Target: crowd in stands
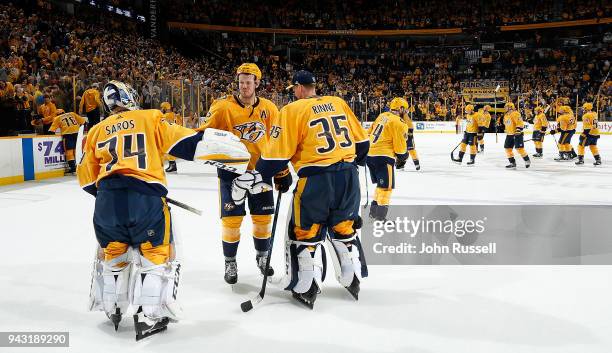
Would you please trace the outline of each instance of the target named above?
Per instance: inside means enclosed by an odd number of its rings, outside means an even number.
[[[221,1],[215,0],[198,1],[188,0],[179,0],[169,10],[169,18],[176,21],[220,25],[250,27],[281,28],[335,29],[345,30],[364,29],[412,29],[435,28],[461,28],[479,26],[497,26],[519,24],[609,17],[612,12],[612,6],[609,2],[600,0],[562,0],[527,1],[521,0],[497,0],[482,2],[465,0],[449,1],[438,0],[423,2],[403,0],[383,0],[375,1],[359,0],[351,1],[319,0],[308,2],[294,0],[257,2],[230,0]]]
[[[540,103],[535,100],[544,99],[549,103],[560,95],[583,101],[592,101],[602,80],[610,66],[610,44],[602,44],[588,48],[507,50],[494,60],[495,64],[466,63],[465,49],[418,49],[410,46],[408,41],[398,40],[334,38],[316,39],[310,38],[274,39],[265,35],[202,35],[194,32],[170,34],[188,39],[191,47],[200,46],[203,51],[198,55],[184,55],[181,50],[146,39],[129,23],[108,17],[85,13],[75,17],[53,10],[48,3],[41,2],[42,8],[25,10],[14,5],[0,3],[0,135],[32,131],[43,132],[41,118],[59,109],[81,113],[80,100],[85,90],[100,87],[111,78],[132,84],[141,94],[143,108],[158,107],[162,101],[171,101],[175,110],[186,116],[186,125],[197,126],[213,98],[236,91],[235,69],[241,62],[256,62],[265,74],[258,94],[273,99],[280,107],[291,99],[284,90],[294,70],[306,68],[316,73],[318,93],[342,96],[349,102],[361,119],[373,120],[385,107],[387,101],[394,96],[409,97],[415,107],[415,119],[453,120],[461,110],[460,82],[465,79],[510,78],[511,92],[521,96],[527,107]],[[608,84],[601,94],[605,97],[612,95],[612,88]],[[222,10],[225,5],[215,2],[211,13]],[[611,115],[609,102],[601,106]]]

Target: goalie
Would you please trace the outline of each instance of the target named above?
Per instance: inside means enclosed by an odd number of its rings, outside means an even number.
[[[111,116],[90,129],[82,158],[77,169],[79,183],[84,190],[96,197],[93,221],[99,248],[94,266],[90,298],[90,310],[100,310],[105,312],[117,329],[123,314],[133,314],[137,340],[164,330],[170,321],[178,321],[182,311],[176,300],[180,266],[174,247],[172,217],[165,197],[167,193],[162,157],[165,153],[187,160],[198,160],[241,173],[245,172],[250,156],[246,148],[232,133],[211,129],[199,132],[165,121],[160,110],[139,110],[137,93],[128,85],[117,81],[111,81],[103,88],[103,103]]]

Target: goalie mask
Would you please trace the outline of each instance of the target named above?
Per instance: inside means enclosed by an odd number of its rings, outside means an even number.
[[[130,85],[117,81],[111,81],[105,85],[103,91],[103,100],[105,108],[109,113],[113,112],[118,107],[122,108],[125,110],[137,110],[141,108],[138,106],[139,97],[138,93]]]

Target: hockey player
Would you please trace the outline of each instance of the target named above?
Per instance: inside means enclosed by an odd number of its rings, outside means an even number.
[[[532,140],[534,141],[536,152],[533,156],[535,158],[543,158],[543,142],[548,126],[548,121],[542,107],[539,106],[535,108],[534,127],[533,126]]]
[[[370,207],[369,215],[372,219],[377,220],[384,221],[387,215],[391,194],[395,184],[394,170],[397,162],[397,169],[404,165],[408,157],[407,140],[407,135],[409,131],[409,127],[401,118],[406,115],[408,104],[406,100],[402,98],[394,98],[389,105],[389,111],[381,113],[374,122],[368,131],[370,136],[370,147],[367,159],[367,166],[369,170],[372,183],[377,184],[373,200]]]
[[[407,128],[407,146],[408,152],[412,160],[416,170],[420,170],[420,164],[414,141],[414,127],[413,122],[409,114],[409,109],[403,107],[403,101],[408,104],[406,100],[403,100],[402,105],[400,119],[406,124]],[[398,159],[396,163],[396,169],[404,169],[407,159]],[[395,105],[399,104],[397,100]],[[401,98],[393,98],[396,99],[403,99]]]
[[[166,329],[167,324],[180,318],[181,309],[176,300],[180,268],[174,245],[171,213],[166,201],[167,190],[161,155],[166,153],[188,160],[200,160],[221,166],[234,165],[236,170],[245,171],[250,157],[246,148],[233,134],[213,129],[199,132],[169,123],[163,119],[160,110],[139,110],[137,93],[129,86],[117,81],[111,81],[103,88],[103,102],[111,116],[91,128],[88,134],[83,157],[77,168],[79,183],[84,190],[96,197],[93,221],[99,249],[94,267],[90,297],[90,310],[103,310],[114,324],[116,331],[123,314],[133,314],[137,340]]]
[[[503,118],[503,123],[505,127],[506,138],[504,143],[504,147],[510,164],[505,167],[509,169],[516,169],[516,163],[513,152],[515,148],[525,162],[525,167],[529,168],[531,163],[528,155],[524,148],[524,137],[523,133],[524,123],[519,112],[515,108],[514,104],[511,102],[504,104],[507,111]]]
[[[580,165],[584,164],[584,153],[585,147],[589,147],[595,159],[595,166],[601,165],[601,158],[597,146],[597,142],[600,136],[598,126],[598,120],[597,113],[592,111],[593,107],[592,103],[587,102],[583,104],[584,113],[582,118],[583,122],[583,133],[580,135],[578,149],[578,160],[575,165]]]
[[[160,109],[163,114],[163,118],[170,123],[179,125],[183,126],[183,120],[181,116],[173,112],[171,104],[168,102],[162,102],[160,105]],[[168,161],[169,165],[165,170],[167,173],[173,172],[177,172],[176,158],[167,154],[165,157]]]
[[[489,128],[491,121],[491,116],[489,112],[491,108],[490,105],[486,105],[481,109],[479,109],[478,114],[478,143],[480,147],[479,153],[483,153],[485,145],[484,144],[484,137],[486,132]]]
[[[472,104],[468,104],[465,108],[466,118],[466,127],[463,138],[461,142],[459,156],[458,158],[452,158],[455,163],[461,164],[466,151],[466,148],[469,144],[470,148],[470,161],[466,164],[471,166],[475,164],[475,160],[477,152],[477,143],[476,136],[479,130],[478,116],[474,112],[474,107]]]
[[[93,83],[90,88],[84,91],[81,98],[79,106],[79,114],[83,114],[85,113],[88,119],[88,123],[89,129],[99,123],[100,119],[100,111],[101,101],[98,83]]]
[[[571,160],[577,156],[571,144],[571,140],[575,132],[576,124],[576,120],[570,107],[566,105],[561,105],[558,109],[559,114],[556,120],[558,124],[557,128],[550,131],[550,135],[555,135],[560,130],[559,145],[559,157],[555,158],[555,161],[567,161]]]
[[[260,69],[254,63],[246,63],[239,66],[236,73],[239,91],[237,95],[226,96],[214,101],[208,113],[206,122],[200,128],[216,128],[234,133],[248,147],[251,157],[248,169],[253,170],[262,152],[267,145],[270,132],[271,120],[278,118],[278,108],[269,100],[256,96],[256,90],[259,86],[262,75]],[[219,170],[218,175],[219,179],[222,232],[222,243],[225,260],[225,272],[224,279],[229,284],[235,284],[238,278],[236,257],[240,238],[240,229],[243,219],[246,214],[245,205],[234,205],[231,196],[232,181],[236,178],[236,174],[225,171]],[[269,244],[271,219],[274,209],[273,191],[248,195],[248,203],[253,225],[253,239],[256,252],[256,262],[262,274],[264,273]],[[284,180],[283,191],[287,191],[291,183],[289,169],[283,169],[275,178]],[[273,275],[273,268],[268,268],[268,275]],[[265,179],[266,183],[270,184],[271,180]]]
[[[364,165],[369,143],[367,134],[345,101],[336,96],[318,96],[315,89],[316,81],[312,73],[305,71],[298,71],[293,75],[291,87],[297,100],[282,108],[278,119],[272,128],[270,142],[257,164],[256,170],[239,177],[234,181],[233,196],[236,203],[244,202],[248,190],[252,190],[260,181],[268,179],[285,168],[290,160],[299,177],[294,193],[286,245],[286,290],[291,290],[295,299],[312,308],[325,276],[325,254],[322,245],[328,237],[338,280],[357,300],[360,286],[360,279],[367,276],[367,269],[360,241],[356,232],[360,225],[359,208],[360,192],[357,165]]]
[[[49,129],[50,133],[59,129],[62,136],[63,144],[68,167],[67,170],[68,173],[76,173],[75,151],[78,132],[81,125],[85,124],[86,120],[84,118],[73,112],[64,113],[63,109],[58,109],[57,113],[60,114],[55,117]]]

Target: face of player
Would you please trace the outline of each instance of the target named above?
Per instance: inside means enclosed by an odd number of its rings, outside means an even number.
[[[258,87],[259,83],[256,79],[254,75],[246,74],[239,74],[238,80],[240,96],[245,99],[252,99],[255,94],[255,89]]]
[[[297,99],[301,99],[304,98],[304,93],[303,95],[304,89],[304,87],[303,86],[298,84],[293,87],[293,92],[295,96]]]

